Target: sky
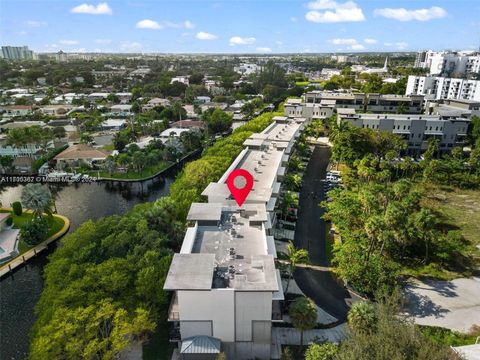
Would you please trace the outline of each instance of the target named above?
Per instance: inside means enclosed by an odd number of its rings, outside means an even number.
[[[36,52],[144,52],[177,53],[302,53],[335,52],[392,51],[416,51],[424,49],[441,50],[445,49],[468,50],[478,49],[480,45],[480,0],[436,0],[432,1],[412,0],[407,1],[377,0],[316,0],[308,1],[286,0],[226,0],[222,1],[126,0],[93,1],[51,0],[0,0],[0,45],[27,45]]]

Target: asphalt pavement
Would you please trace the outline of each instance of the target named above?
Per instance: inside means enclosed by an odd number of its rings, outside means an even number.
[[[310,262],[315,265],[329,267],[328,261],[326,257],[326,223],[321,217],[325,210],[317,205],[325,199],[322,179],[325,179],[326,171],[330,158],[330,147],[316,146],[310,159],[303,178],[303,183],[299,199],[299,209],[294,240],[295,246],[307,249],[309,253]],[[350,294],[339,280],[335,277],[331,271],[325,271],[301,268],[297,268],[294,274],[295,281],[306,296],[310,297],[317,305],[341,322],[346,321],[349,308],[345,300],[352,298]]]

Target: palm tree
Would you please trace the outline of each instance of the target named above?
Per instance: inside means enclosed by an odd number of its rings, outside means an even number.
[[[28,184],[23,188],[21,195],[21,201],[24,207],[31,209],[33,211],[34,217],[40,217],[44,212],[51,216],[52,199],[52,195],[50,191],[46,186],[39,184]]]
[[[364,229],[369,239],[370,240],[366,258],[366,265],[369,261],[369,259],[374,249],[380,235],[384,230],[385,226],[385,222],[381,216],[372,216],[365,222]]]
[[[302,183],[302,179],[300,175],[296,174],[290,174],[288,175],[287,175],[284,182],[287,189],[295,191],[298,191],[301,187]]]
[[[111,176],[116,167],[116,163],[114,158],[112,156],[108,156],[105,161],[104,164],[105,169],[106,169]]]
[[[305,249],[300,249],[295,247],[292,241],[289,241],[287,247],[287,251],[286,255],[289,263],[288,267],[289,275],[287,282],[287,285],[285,291],[285,295],[287,294],[290,282],[293,276],[294,271],[298,263],[308,261],[309,257],[308,251]]]
[[[282,197],[282,199],[280,204],[280,208],[284,216],[284,219],[286,219],[289,209],[297,207],[299,202],[298,195],[299,194],[289,191],[285,191]]]
[[[414,225],[421,237],[424,242],[425,246],[425,257],[423,262],[427,265],[429,258],[429,248],[430,238],[432,235],[433,230],[436,224],[436,219],[434,215],[430,209],[423,208],[414,216]]]
[[[317,308],[314,302],[310,298],[304,297],[299,297],[289,306],[289,315],[293,325],[296,329],[300,331],[300,345],[303,346],[303,331],[313,329],[317,323]]]

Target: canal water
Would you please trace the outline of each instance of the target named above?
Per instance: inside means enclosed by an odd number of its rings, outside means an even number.
[[[70,232],[89,219],[95,220],[109,215],[125,213],[136,204],[155,200],[160,197],[167,195],[178,169],[172,169],[163,175],[144,182],[124,183],[101,182],[65,185],[54,184],[49,186],[56,199],[56,205],[58,213],[67,216],[71,221]],[[34,307],[40,296],[43,286],[42,269],[48,261],[47,257],[60,242],[56,242],[48,251],[43,252],[13,273],[0,281],[0,360],[23,360],[28,356],[29,342],[29,333],[35,321]],[[13,202],[19,200],[23,185],[17,185],[0,188],[0,200],[3,206],[7,206]]]

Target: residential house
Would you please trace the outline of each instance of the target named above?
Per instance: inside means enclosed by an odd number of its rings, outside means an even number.
[[[172,77],[170,84],[173,84],[175,82],[179,82],[184,84],[188,86],[189,84],[189,76],[175,76],[177,77]]]
[[[151,110],[156,107],[161,106],[165,107],[170,105],[170,100],[163,98],[154,98],[150,100],[147,103],[142,106],[142,111],[147,111]]]
[[[116,105],[112,105],[110,108],[110,114],[117,116],[125,117],[129,116],[133,114],[132,109],[132,105],[126,104],[118,104]]]
[[[8,261],[14,258],[19,254],[18,247],[18,237],[20,230],[18,229],[14,229],[7,225],[7,219],[12,215],[9,213],[0,213],[0,264]]]
[[[111,130],[118,131],[122,129],[126,126],[126,120],[124,119],[107,119],[103,121],[101,125],[101,129],[106,131]]]
[[[8,118],[20,116],[24,116],[32,114],[34,110],[34,107],[30,105],[6,105],[8,106],[3,106],[1,107],[1,111],[3,111],[3,118]]]
[[[83,164],[90,166],[103,161],[109,156],[109,152],[94,148],[89,145],[85,144],[75,144],[77,145],[72,145],[57,155],[54,159],[58,162],[62,162],[71,167],[77,167]]]

